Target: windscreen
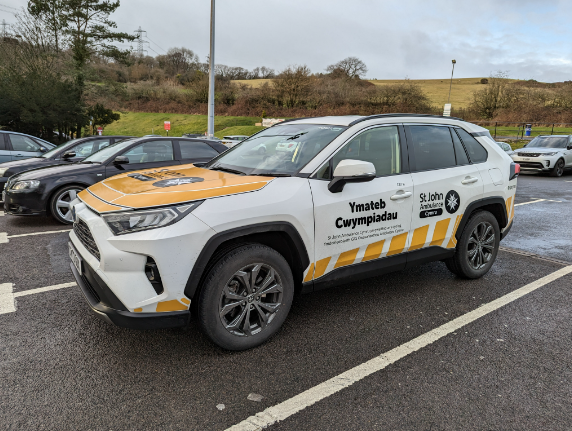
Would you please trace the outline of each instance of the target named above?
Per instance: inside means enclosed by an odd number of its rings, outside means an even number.
[[[223,153],[207,164],[206,168],[233,171],[250,175],[291,175],[297,172],[313,158],[334,139],[342,133],[347,127],[339,126],[312,124],[285,124],[271,127],[243,141],[238,145]]]
[[[64,149],[64,150],[68,148],[81,139],[77,138],[69,141],[54,148],[47,152],[42,154],[40,157],[43,158],[49,158],[56,154],[58,152]]]
[[[133,143],[134,138],[126,139],[119,141],[100,150],[85,159],[82,163],[102,163],[111,157],[115,155],[123,150]]]
[[[567,136],[561,137],[541,137],[543,136],[535,138],[529,143],[524,147],[529,148],[566,148],[568,144],[569,140]]]

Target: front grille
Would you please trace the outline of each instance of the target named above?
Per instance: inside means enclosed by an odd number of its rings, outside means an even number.
[[[82,275],[82,279],[89,292],[93,297],[96,303],[100,303],[101,301],[100,297],[96,291],[88,280],[87,277],[83,276]]]
[[[83,220],[79,219],[75,224],[74,222],[73,228],[74,232],[80,241],[89,252],[99,260],[100,260],[100,253],[96,243],[87,224]]]
[[[518,153],[518,156],[523,157],[540,157],[541,155],[541,153]]]
[[[522,168],[541,169],[545,168],[543,167],[545,166],[541,163],[533,162],[517,162],[521,167]]]

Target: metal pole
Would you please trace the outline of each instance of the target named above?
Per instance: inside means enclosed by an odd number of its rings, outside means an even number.
[[[448,99],[448,105],[450,102],[450,98],[452,85],[452,81],[454,72],[454,68],[456,63],[456,60],[452,60],[452,73],[450,83],[450,87]]]
[[[215,48],[215,0],[211,0],[211,24],[210,40],[209,73],[209,89],[208,112],[208,125],[207,134],[210,138],[214,136],[214,107],[215,85]]]

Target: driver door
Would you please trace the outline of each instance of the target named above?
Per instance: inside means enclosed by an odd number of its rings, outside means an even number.
[[[350,140],[324,165],[310,181],[314,204],[315,230],[315,259],[303,281],[317,280],[340,268],[352,265],[356,275],[363,271],[373,276],[378,269],[388,265],[396,270],[405,267],[406,257],[399,255],[408,249],[413,199],[413,182],[409,173],[402,127],[395,126],[378,126],[365,130]],[[334,194],[327,189],[333,172],[340,161],[346,159],[369,161],[376,167],[376,178],[368,182],[354,183],[346,183],[342,191]],[[379,265],[368,265],[360,267],[361,263],[376,261]],[[388,256],[398,256],[394,259],[383,261]]]

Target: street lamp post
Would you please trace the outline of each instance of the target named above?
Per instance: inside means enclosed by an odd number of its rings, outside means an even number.
[[[454,72],[454,68],[456,63],[456,60],[453,59],[452,62],[452,72],[450,84],[450,89],[449,91],[448,102],[446,103],[450,104],[450,98],[452,85],[452,81]]]
[[[207,134],[210,138],[214,136],[214,109],[215,87],[215,16],[215,0],[211,0],[211,11],[210,34],[210,45],[209,68],[209,87],[208,110],[208,123]]]

